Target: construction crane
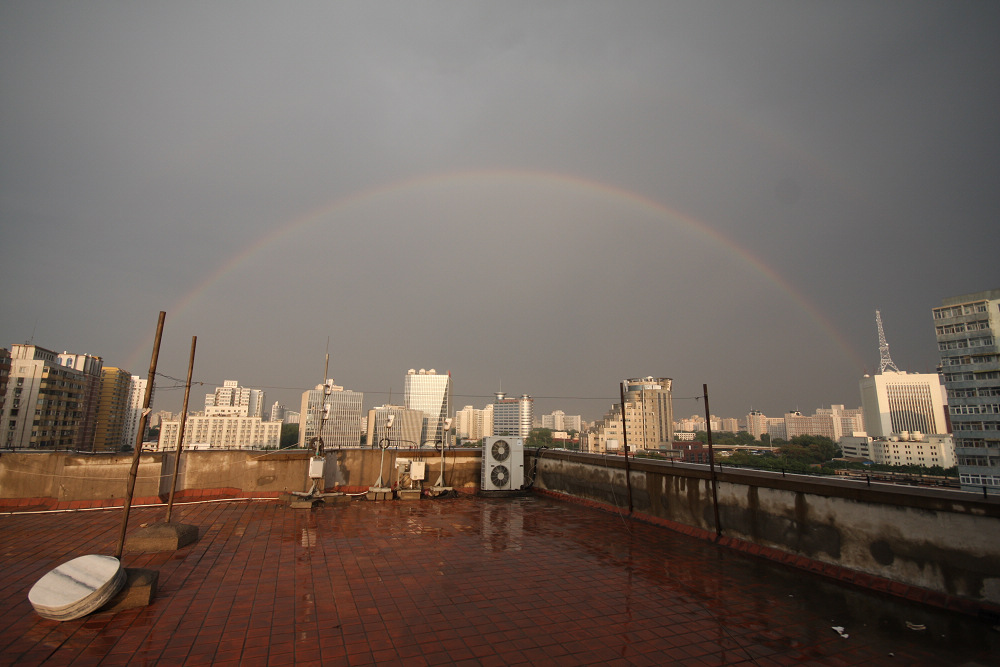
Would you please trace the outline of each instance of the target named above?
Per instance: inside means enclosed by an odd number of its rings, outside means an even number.
[[[901,372],[896,366],[892,360],[889,353],[889,347],[884,334],[883,327],[879,310],[876,310],[876,319],[879,341],[880,363],[879,374],[884,373],[887,368],[898,373]]]

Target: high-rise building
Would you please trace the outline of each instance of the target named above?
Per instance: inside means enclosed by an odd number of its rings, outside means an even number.
[[[433,369],[428,370],[422,369],[418,371],[410,369],[404,379],[404,404],[406,408],[421,411],[424,415],[420,439],[421,445],[432,446],[442,439],[442,431],[444,420],[450,415],[451,401],[451,373],[440,375]]]
[[[886,437],[914,432],[929,434],[943,434],[947,432],[944,394],[939,375],[885,371],[875,375],[865,375],[860,382],[860,389],[865,428],[869,436]]]
[[[612,405],[610,410],[599,420],[595,421],[591,427],[580,435],[580,450],[585,452],[606,454],[607,453],[623,453],[622,434],[623,430],[620,404],[616,403]]]
[[[270,412],[270,421],[280,421],[284,420],[285,408],[283,405],[276,401],[272,406]]]
[[[496,393],[496,398],[493,404],[493,435],[500,436],[514,436],[526,438],[530,435],[533,421],[533,399],[525,393],[519,398],[507,398],[505,393],[501,391]]]
[[[83,375],[84,389],[83,400],[79,406],[80,416],[77,428],[77,440],[76,449],[80,451],[93,451],[102,376],[103,361],[101,357],[97,357],[86,354],[72,354],[65,351],[57,356],[57,361],[61,366],[75,369]]]
[[[92,433],[90,443],[80,442],[80,428],[84,420],[84,409],[89,378],[82,372],[59,363],[58,356],[55,352],[30,344],[13,344],[11,352],[11,367],[0,422],[1,446],[5,448],[60,449],[82,449],[89,452],[93,446]]]
[[[471,404],[455,412],[454,431],[456,438],[478,441],[487,436],[492,434],[492,407],[487,420],[486,410],[474,408]]]
[[[223,386],[215,389],[214,393],[206,395],[205,404],[205,416],[240,416],[259,417],[264,418],[265,391],[238,386],[238,381],[226,380]]]
[[[141,420],[144,399],[148,381],[136,375],[132,375],[129,396],[129,403],[125,418],[125,424],[123,432],[123,447],[134,447],[138,438],[138,432]],[[150,396],[150,408],[152,408],[152,401],[155,394],[155,383]],[[142,433],[142,438],[146,438],[146,433]]]
[[[113,452],[122,450],[126,418],[129,408],[131,377],[129,372],[121,368],[107,367],[102,370],[94,443],[94,452]]]
[[[363,393],[346,390],[341,386],[335,385],[333,379],[328,379],[326,383],[302,394],[299,435],[299,446],[312,448],[315,438],[321,435],[325,448],[334,448],[361,447]]]
[[[542,415],[541,420],[541,427],[556,431],[562,431],[569,432],[573,431],[580,432],[582,425],[582,418],[578,415],[566,415],[562,410],[556,410],[547,415]]]
[[[673,434],[672,379],[647,377],[643,378],[632,378],[625,381],[624,425],[627,444],[630,450],[655,450],[672,448]]]
[[[980,491],[986,489],[995,493],[1000,492],[1000,344],[1000,288],[947,298],[932,311],[944,382],[961,484],[963,489]]]

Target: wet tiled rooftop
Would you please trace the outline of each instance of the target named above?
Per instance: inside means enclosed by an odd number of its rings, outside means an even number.
[[[517,499],[456,498],[407,502],[357,502],[296,511],[277,501],[209,502],[174,506],[174,520],[200,527],[200,540],[176,552],[125,554],[124,565],[158,570],[160,588],[151,606],[114,613],[104,612],[62,623],[37,617],[26,597],[31,586],[53,567],[80,554],[114,554],[122,510],[0,515],[0,664],[35,665],[614,665],[955,665],[1000,663],[1000,634],[982,620],[851,587],[617,515],[545,497],[531,496]],[[163,520],[164,507],[133,508],[128,529]],[[927,629],[907,630],[906,621]]]

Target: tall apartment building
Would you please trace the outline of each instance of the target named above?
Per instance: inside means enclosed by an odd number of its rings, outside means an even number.
[[[368,436],[368,445],[372,447],[381,446],[403,448],[419,448],[424,415],[421,411],[408,409],[403,406],[395,405],[385,405],[373,408],[368,411],[366,432]],[[393,417],[391,426],[386,428],[389,416]]]
[[[147,380],[133,374],[130,379],[129,402],[128,409],[125,416],[125,424],[123,434],[123,446],[134,447],[138,438],[138,432],[141,420],[141,413],[147,385]],[[155,383],[150,400],[150,407],[152,407],[152,400],[155,394]]]
[[[568,432],[573,431],[580,432],[582,427],[582,420],[580,415],[566,415],[562,410],[557,410],[547,415],[542,415],[541,420],[541,427],[557,431],[563,431]]]
[[[13,344],[10,356],[10,373],[0,421],[0,446],[11,449],[20,448],[47,449],[79,449],[89,452],[93,445],[92,434],[90,443],[80,441],[89,377],[72,367],[60,364],[57,353],[31,344]]]
[[[216,388],[214,392],[206,395],[205,404],[205,416],[231,416],[264,417],[265,391],[239,386],[238,381],[226,380],[222,387]]]
[[[341,386],[335,385],[333,379],[328,379],[326,383],[302,394],[299,428],[299,447],[312,447],[313,439],[321,435],[325,448],[334,448],[361,447],[363,393],[346,390]]]
[[[941,306],[932,310],[937,342],[941,358],[941,367],[947,398],[960,479],[963,489],[979,491],[985,488],[995,493],[1000,492],[1000,344],[1000,289],[961,295],[944,299]]]
[[[422,369],[418,370],[410,369],[404,379],[404,404],[406,408],[421,411],[424,415],[420,439],[421,445],[432,446],[442,439],[442,431],[444,420],[449,416],[451,408],[451,373],[440,375],[433,369],[428,370]]]
[[[467,440],[479,440],[492,434],[492,408],[487,419],[487,410],[474,408],[471,404],[455,412],[454,429],[455,437]]]
[[[747,432],[756,439],[760,440],[762,435],[767,434],[772,441],[779,439],[786,439],[787,433],[785,419],[784,417],[773,418],[768,417],[760,411],[753,410],[746,416]]]
[[[270,410],[270,421],[282,421],[284,417],[286,411],[283,405],[276,401],[272,406]]]
[[[120,451],[125,443],[125,427],[129,406],[131,383],[131,376],[128,371],[113,367],[107,367],[102,369],[94,443],[94,452],[111,452]]]
[[[504,392],[500,391],[495,394],[496,398],[492,404],[493,412],[493,435],[501,436],[506,435],[526,438],[530,435],[533,423],[533,400],[529,395],[525,394],[518,398],[507,398]]]
[[[625,381],[624,427],[628,445],[630,450],[655,450],[672,448],[673,436],[672,379],[647,377],[643,378],[632,378]]]
[[[926,434],[947,434],[944,394],[939,375],[886,371],[874,375],[865,375],[860,382],[860,389],[865,428],[869,436],[886,437],[915,432]]]
[[[86,354],[75,354],[64,352],[57,355],[57,361],[61,366],[73,368],[83,374],[84,390],[84,396],[80,408],[81,416],[77,429],[77,449],[81,451],[93,451],[102,376],[103,361],[101,357],[97,357]]]

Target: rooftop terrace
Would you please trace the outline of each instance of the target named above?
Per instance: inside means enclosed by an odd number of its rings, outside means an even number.
[[[177,552],[125,554],[124,565],[159,570],[159,590],[151,606],[59,623],[36,616],[27,599],[28,589],[51,568],[79,554],[113,554],[121,519],[121,509],[0,515],[0,665],[376,665],[404,662],[409,665],[585,665],[996,664],[1000,654],[1000,634],[979,619],[852,587],[607,512],[541,496],[497,500],[468,496],[439,500],[373,502],[361,501],[296,511],[275,500],[207,502],[175,505],[175,520],[200,526],[201,539]],[[133,508],[129,530],[163,520],[164,507]],[[927,630],[907,630],[906,621],[925,626]]]

